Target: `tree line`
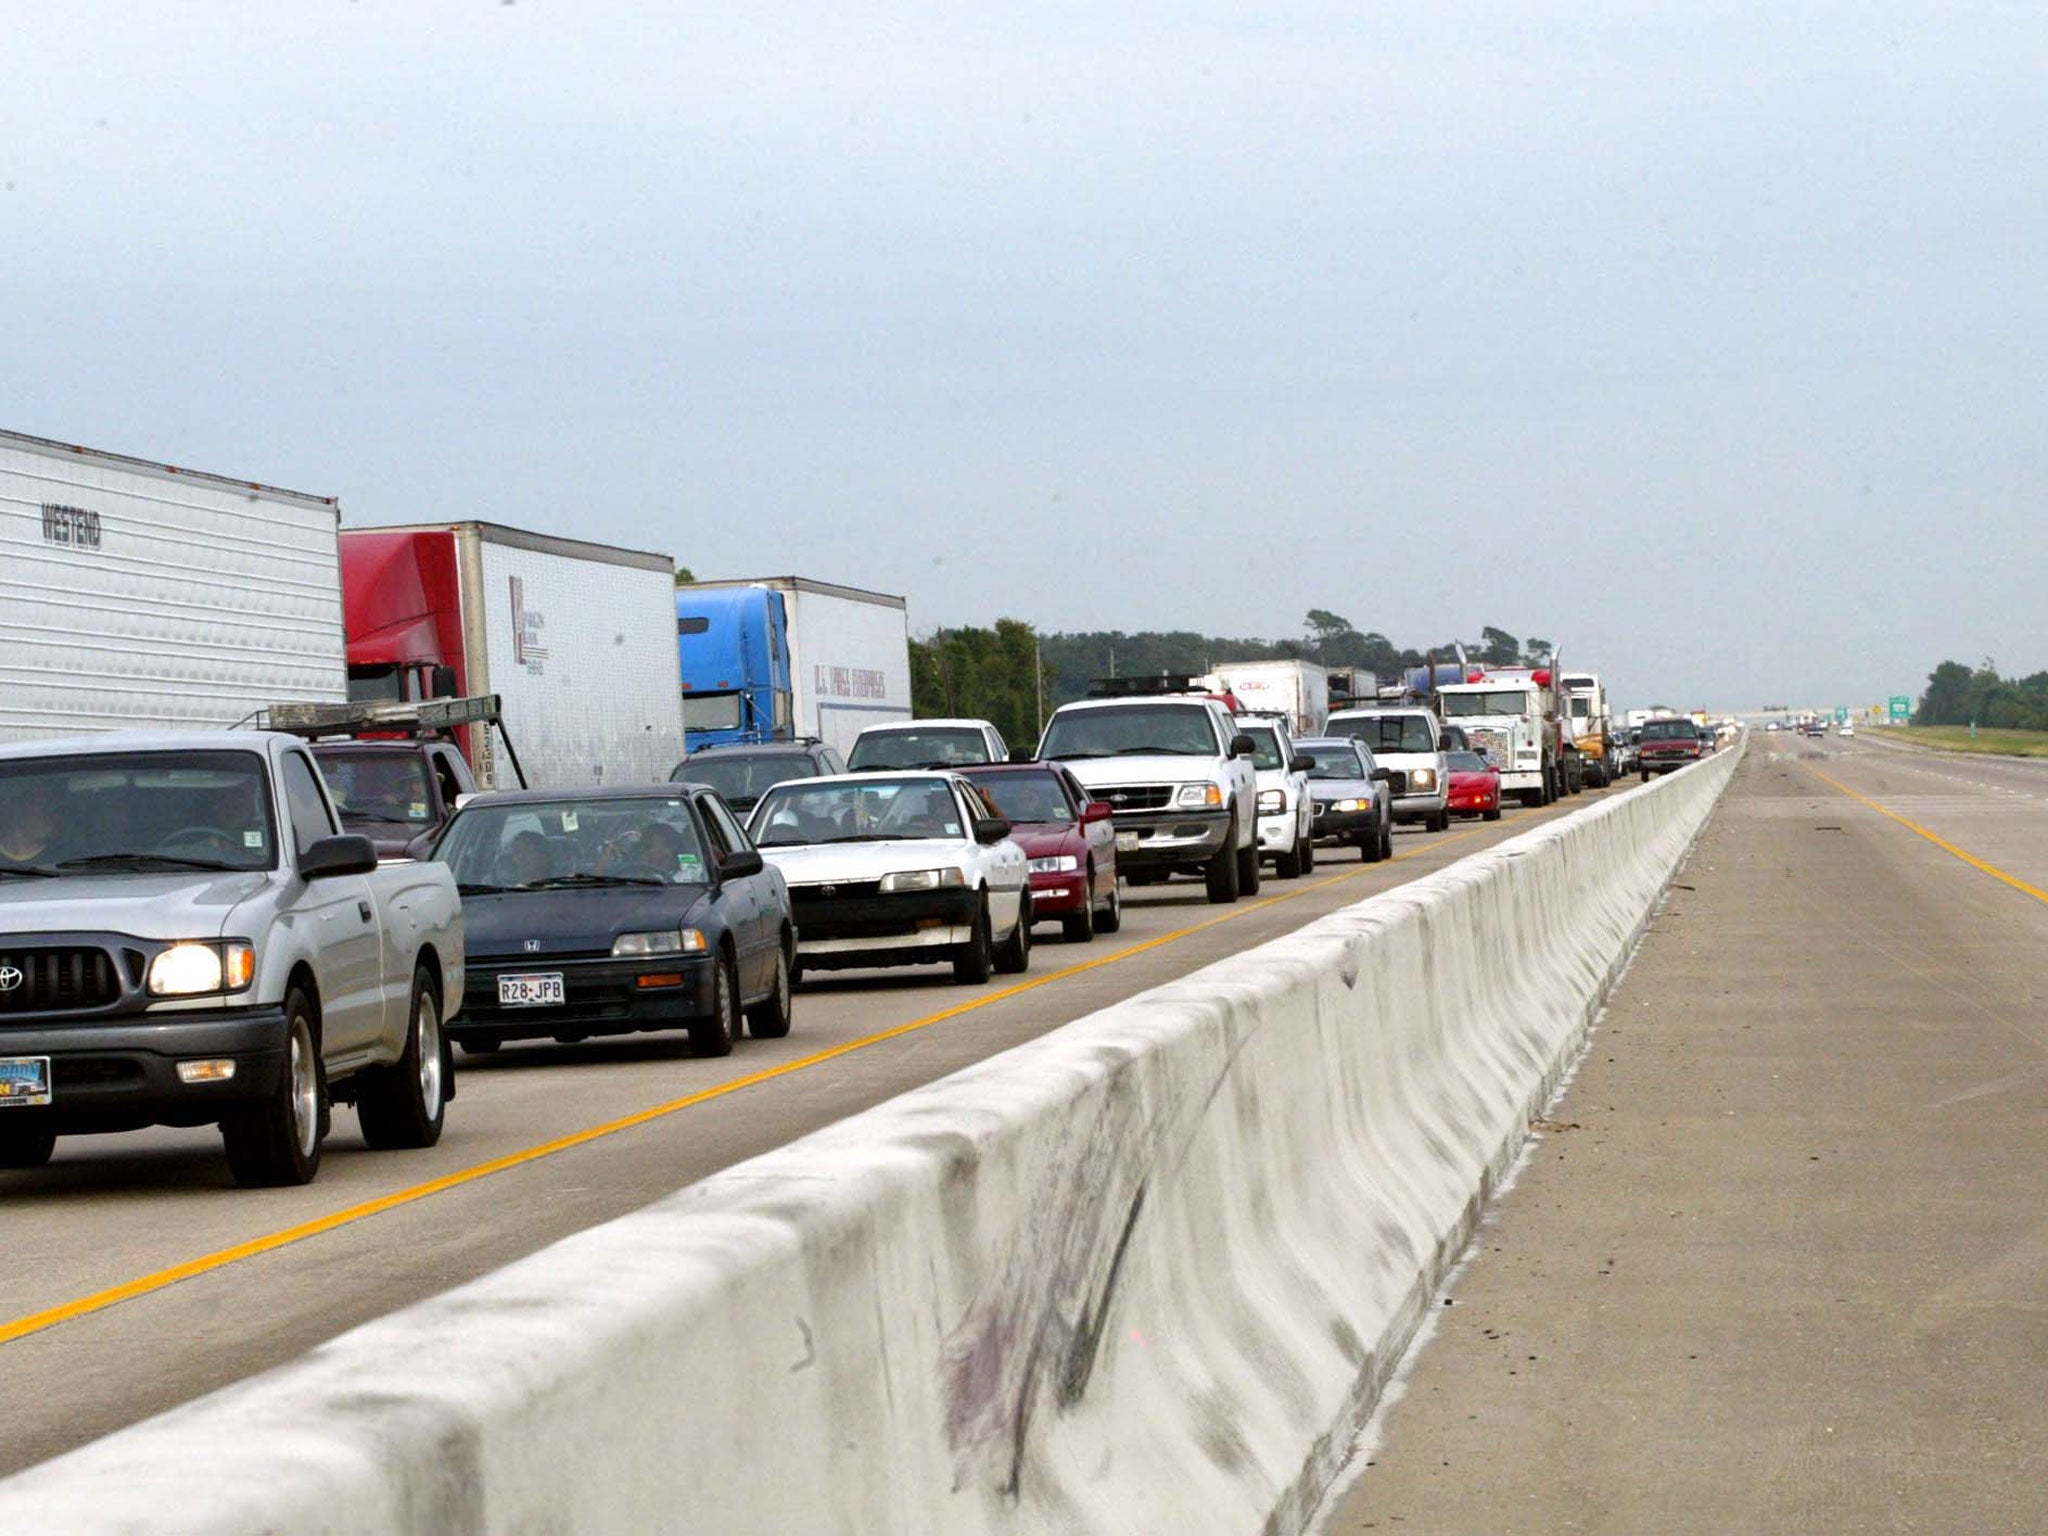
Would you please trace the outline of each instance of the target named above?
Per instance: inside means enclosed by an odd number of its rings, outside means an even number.
[[[1927,687],[1911,720],[1914,725],[1976,725],[1989,728],[2048,730],[2048,670],[2012,680],[2002,676],[1988,657],[1974,670],[1950,659],[1939,664],[1929,676]]]
[[[1212,637],[1192,631],[1103,631],[1041,633],[1024,621],[1002,617],[991,627],[944,628],[911,643],[913,706],[919,716],[983,718],[993,722],[1013,744],[1035,742],[1045,715],[1062,703],[1086,696],[1095,680],[1112,677],[1204,674],[1223,662],[1293,659],[1387,675],[1424,664],[1430,655],[1454,658],[1460,646],[1473,661],[1498,666],[1547,663],[1554,651],[1549,640],[1523,639],[1494,626],[1483,626],[1478,639],[1402,649],[1378,631],[1362,631],[1345,618],[1325,609],[1310,609],[1300,638]]]

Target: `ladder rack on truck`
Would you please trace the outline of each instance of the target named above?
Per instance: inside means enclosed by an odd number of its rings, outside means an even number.
[[[341,738],[451,739],[455,729],[467,726],[495,728],[521,788],[528,787],[518,756],[504,727],[500,695],[490,694],[471,697],[392,701],[302,702],[276,703],[254,713],[246,722],[257,728],[288,733],[310,741]]]

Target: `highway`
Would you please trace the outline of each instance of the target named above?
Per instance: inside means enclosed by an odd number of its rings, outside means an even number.
[[[500,1056],[464,1059],[443,1142],[430,1152],[372,1154],[362,1149],[352,1112],[339,1112],[319,1181],[303,1189],[244,1191],[231,1186],[215,1132],[172,1130],[62,1141],[49,1169],[0,1175],[10,1261],[0,1275],[0,1364],[8,1379],[0,1473],[20,1468],[287,1359],[351,1326],[452,1286],[802,1134],[1522,831],[1600,800],[1595,791],[1543,811],[1508,810],[1500,824],[1458,823],[1445,835],[1400,831],[1394,861],[1373,866],[1327,852],[1307,879],[1266,882],[1258,897],[1213,908],[1195,881],[1129,891],[1121,934],[1067,946],[1043,926],[1028,976],[962,989],[943,971],[826,976],[799,994],[795,1029],[786,1041],[745,1041],[725,1060],[694,1059],[681,1036],[647,1036],[618,1043],[510,1048]]]
[[[1576,1077],[1537,1128],[1529,1157],[1443,1294],[1320,1528],[1324,1536],[1377,1532],[2037,1531],[2048,1527],[2048,1288],[2048,982],[2048,764],[1917,752],[1877,741],[1758,734],[1594,1033]]]

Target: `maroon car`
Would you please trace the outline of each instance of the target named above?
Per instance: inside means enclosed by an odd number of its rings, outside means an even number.
[[[1059,919],[1066,940],[1086,942],[1097,932],[1115,933],[1121,926],[1121,900],[1110,805],[1093,800],[1071,773],[1057,762],[1031,762],[963,767],[958,771],[982,789],[1011,824],[1010,838],[1021,846],[1029,862],[1033,915],[1036,920]]]

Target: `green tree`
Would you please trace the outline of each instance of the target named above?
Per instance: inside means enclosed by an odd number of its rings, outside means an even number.
[[[991,628],[971,626],[939,631],[928,639],[911,641],[912,706],[919,717],[949,716],[988,719],[1013,745],[1035,744],[1040,726],[1038,703],[1043,680],[1048,710],[1051,706],[1050,671],[1042,678],[1037,666],[1038,637],[1030,624],[1004,617]]]
[[[1551,661],[1555,653],[1555,648],[1550,640],[1532,637],[1525,642],[1524,657],[1527,665],[1544,665]]]
[[[694,583],[696,579],[693,573],[688,567],[678,566],[675,571],[674,582],[675,586],[680,587]]]
[[[1496,627],[1489,625],[1482,628],[1482,645],[1479,649],[1477,659],[1485,665],[1504,667],[1518,665],[1522,652],[1522,643],[1518,638]]]

